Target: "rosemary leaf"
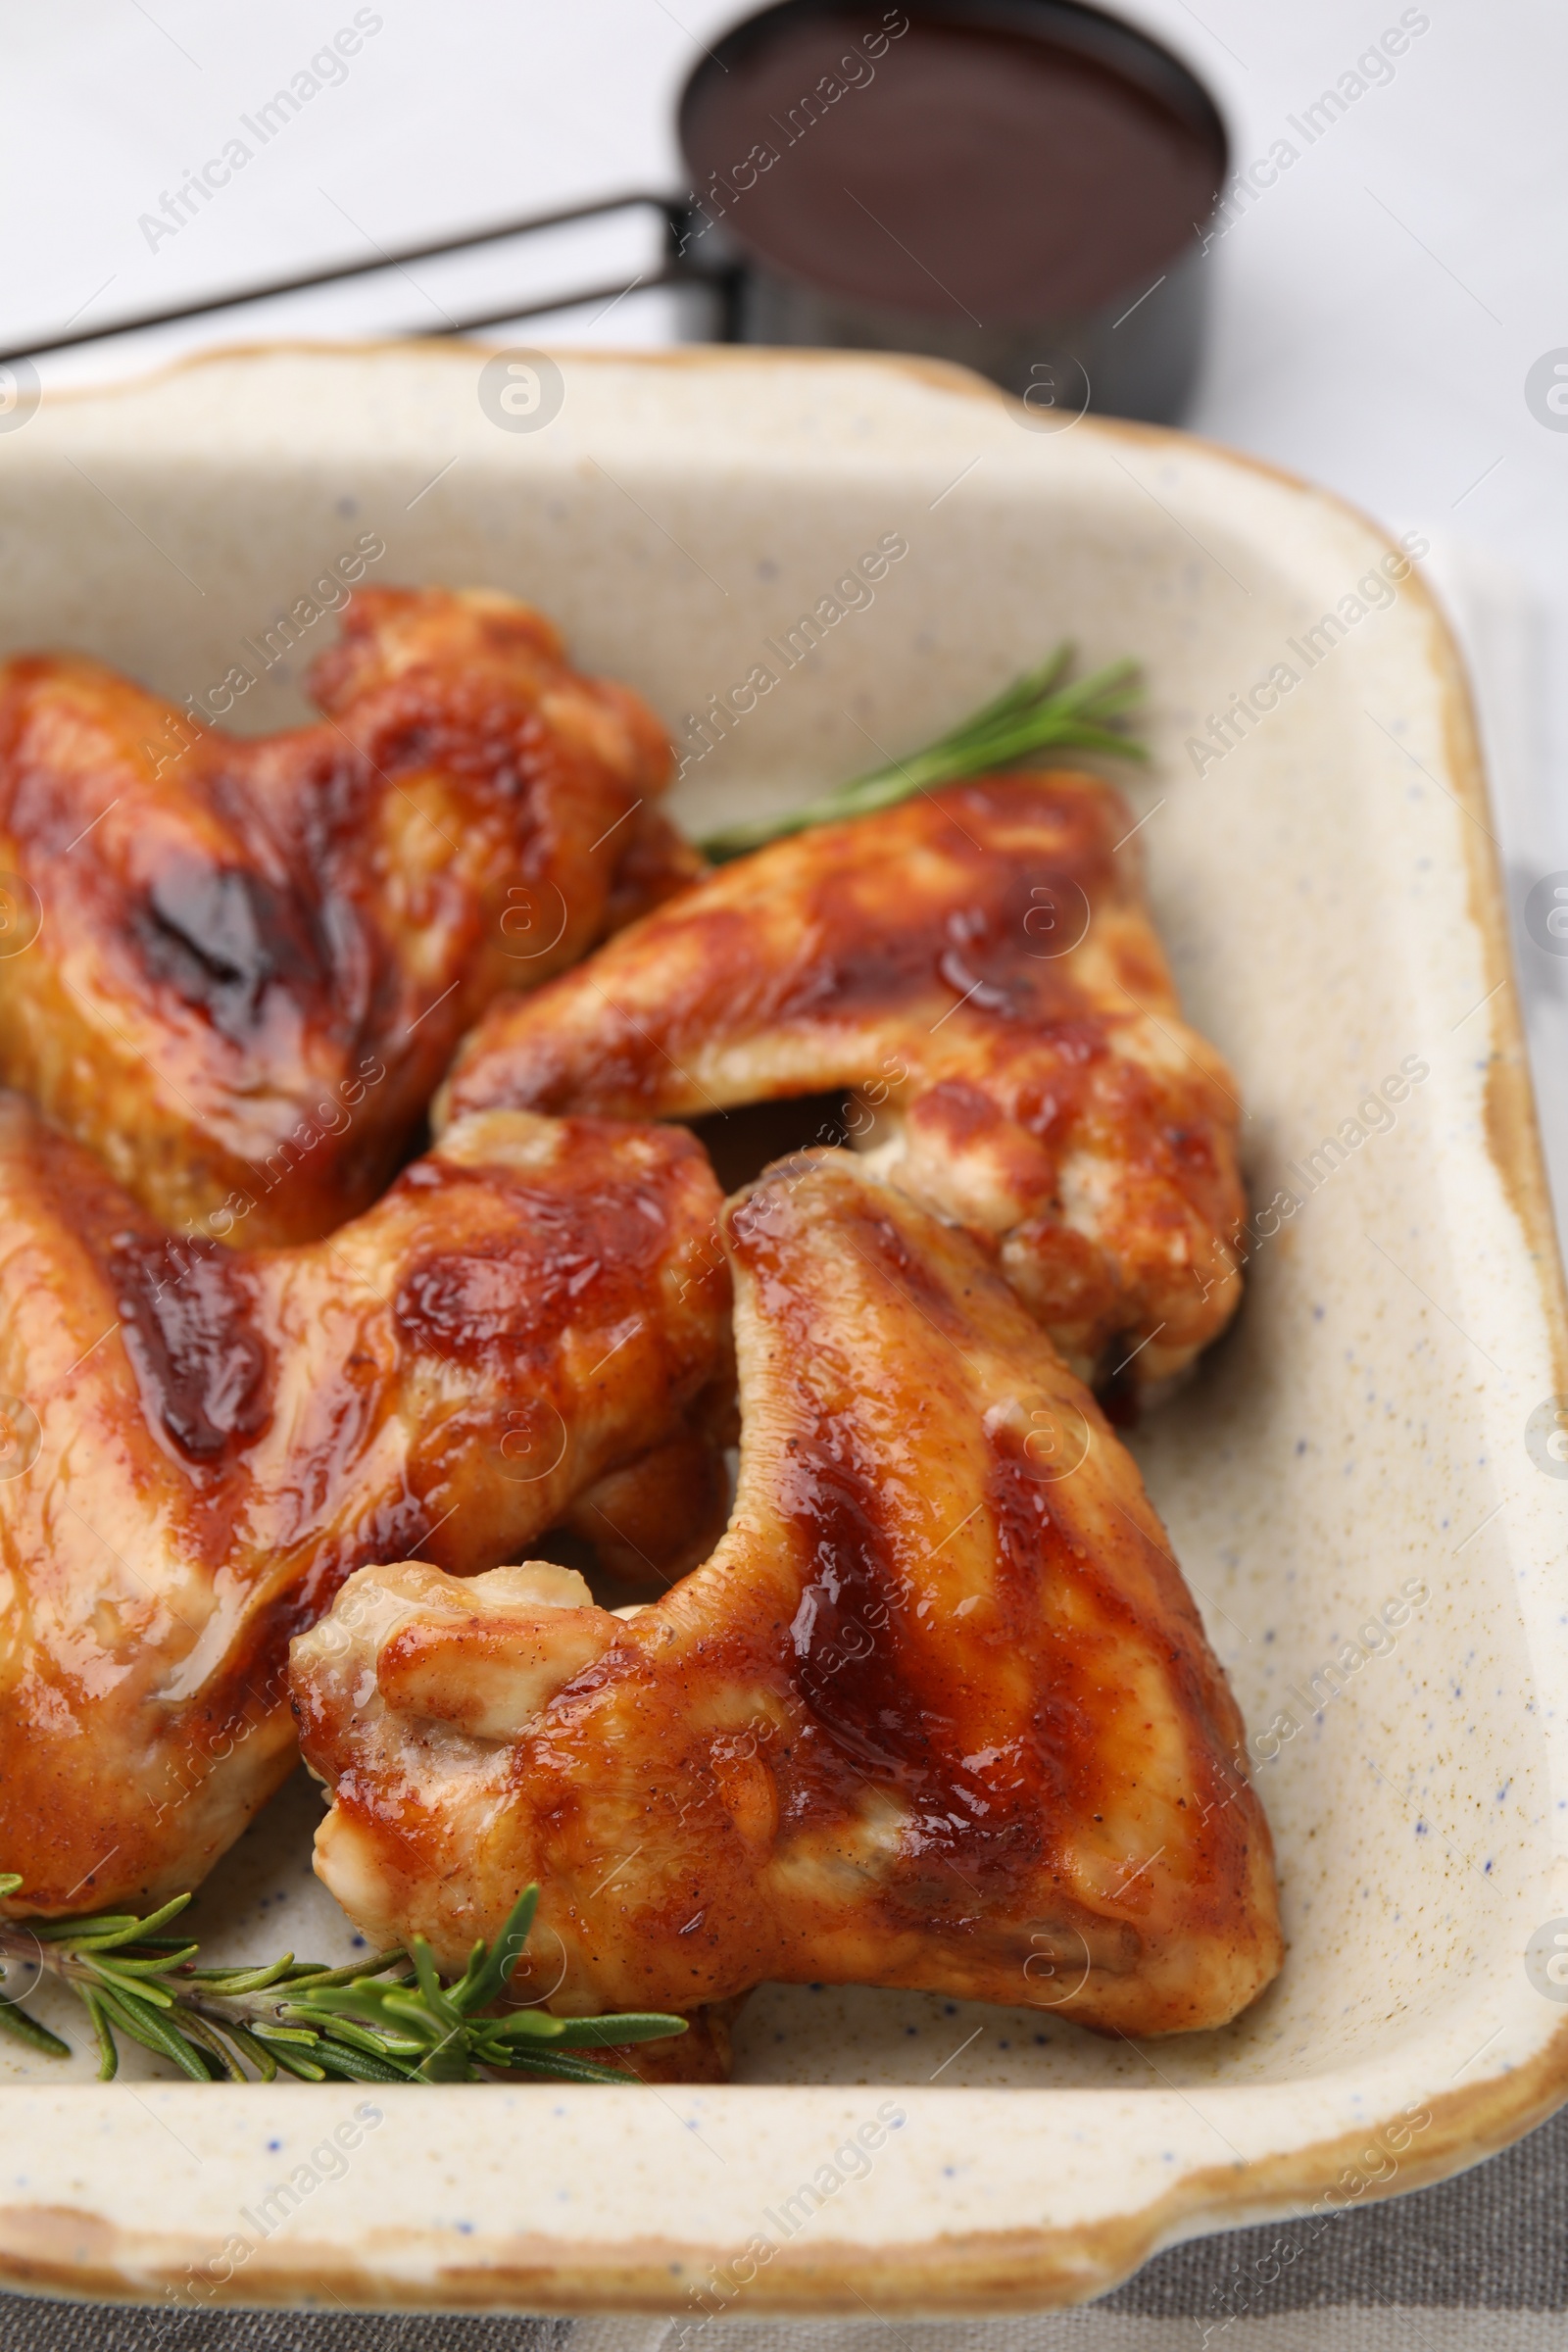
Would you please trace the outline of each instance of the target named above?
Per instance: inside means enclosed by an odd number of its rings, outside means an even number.
[[[486,2037],[506,2041],[530,2042],[536,2040],[560,2044],[569,2032],[568,2022],[537,2009],[519,2010],[506,2019],[476,2021],[472,2031],[485,2034]]]
[[[315,2054],[324,2074],[355,2082],[401,2084],[412,2080],[409,2072],[369,2053],[337,2041],[323,2040],[317,2047]]]
[[[45,2054],[58,2057],[71,2055],[71,2045],[13,2002],[0,2002],[0,2030]]]
[[[411,1951],[421,1996],[431,2015],[450,2029],[460,2028],[462,2021],[462,2011],[446,1995],[442,1987],[429,1944],[423,1936],[416,1936],[412,1940]]]
[[[84,1923],[85,1934],[75,1939],[78,1948],[103,1949],[127,1940],[147,1944],[157,1940],[157,1931],[188,1905],[193,1896],[187,1892],[174,1897],[146,1919],[103,1918]]]
[[[262,2082],[270,2082],[276,2079],[278,2069],[275,2056],[242,2025],[235,2021],[224,2019],[220,2029],[237,2052],[255,2068]]]
[[[90,1985],[82,1985],[77,1988],[93,2024],[100,2054],[97,2080],[102,2081],[114,2080],[119,2068],[119,2050],[104,2006]]]
[[[212,2056],[225,2078],[231,2081],[243,2082],[247,2079],[236,2058],[213,2023],[196,2012],[186,2009],[181,2012],[179,2030],[186,2037]]]
[[[156,1951],[145,1957],[128,1956],[117,1945],[112,1961],[104,1961],[100,1956],[104,1947],[96,1943],[73,1946],[73,1950],[78,1955],[91,1958],[97,1967],[106,1968],[118,1977],[132,1978],[157,1976],[180,1965],[200,1948],[196,1943],[173,1944],[169,1952]]]
[[[398,2055],[417,2057],[423,2054],[423,2045],[410,2041],[393,2042],[392,2037],[377,2034],[346,2018],[327,2012],[313,2012],[306,2007],[291,2005],[282,2012],[287,2022],[311,2027],[324,2038],[352,2046],[376,2057],[385,2057],[389,2046],[393,2047]]]
[[[452,1990],[452,2002],[463,2014],[471,2015],[489,2007],[501,1994],[526,1945],[538,1900],[538,1886],[531,1886],[521,1891],[489,1953],[481,1939],[474,1947],[463,1979]]]
[[[121,2034],[170,2061],[191,2081],[246,2081],[245,2064],[270,2082],[281,2073],[305,2082],[465,2082],[484,2080],[482,2069],[508,2076],[599,2083],[633,2080],[623,2069],[591,2064],[573,2051],[664,2037],[687,2030],[684,2019],[649,2013],[568,2020],[531,2009],[491,2015],[526,1943],[538,1900],[537,1886],[522,1890],[493,1944],[476,1940],[461,1977],[444,1984],[429,1946],[421,1937],[333,1970],[286,1954],[260,1967],[199,1968],[197,1941],[158,1934],[190,1900],[179,1895],[144,1920],[122,1914],[20,1924],[0,1915],[0,1958],[29,1950],[74,1990],[87,2009],[98,2044],[100,2080],[111,2080],[119,2066]],[[70,2045],[16,2004],[0,2004],[0,2028],[51,2056],[70,2055]],[[22,1886],[16,1876],[0,1874],[0,1897]]]
[[[122,1929],[133,1929],[141,1924],[129,1914],[83,1920],[75,1917],[47,1920],[30,1917],[24,1924],[39,1940],[70,1942],[77,1949],[101,1933],[112,1940]]]
[[[264,1989],[285,1977],[293,1964],[293,1954],[287,1954],[265,1967],[245,1970],[190,1969],[183,1972],[187,1983],[200,1985],[208,1992],[219,1997],[236,1996]]]
[[[394,1946],[368,1960],[354,1962],[335,1970],[324,1970],[313,1964],[296,1964],[288,1973],[289,1989],[296,1992],[309,1985],[313,1994],[317,1989],[337,1987],[357,1981],[380,1976],[394,1964],[409,1957],[402,1946]]]
[[[603,2064],[597,2064],[565,2051],[537,2052],[531,2049],[524,2055],[510,2049],[505,2059],[485,2062],[494,2063],[508,2074],[597,2084],[635,2083],[638,2079],[627,2071]]]
[[[685,2019],[663,2013],[625,2013],[607,2017],[578,2018],[561,2021],[564,2030],[562,2047],[591,2046],[607,2047],[671,2037],[689,2030]]]
[[[318,1989],[313,1985],[309,1992],[309,2005],[328,2015],[354,2017],[375,2030],[416,2039],[421,2048],[446,2037],[453,2029],[452,2022],[440,2020],[430,2013],[416,1988],[410,1990],[398,1985],[367,1984]]]
[[[157,2008],[172,2009],[174,2005],[173,1995],[161,1984],[122,1973],[120,1968],[106,1961],[95,1959],[92,1964],[93,1977],[103,1985],[114,1988],[123,1996],[144,2001]]]
[[[320,2082],[327,2079],[325,2069],[316,2063],[314,2056],[308,2056],[300,2049],[277,2044],[272,2047],[272,2055],[278,2069],[302,2081]]]
[[[1071,658],[1071,648],[1063,644],[1035,670],[1024,675],[936,742],[843,784],[789,812],[725,828],[704,839],[700,846],[714,862],[722,863],[775,840],[814,826],[872,813],[922,791],[1017,764],[1047,751],[1087,750],[1138,760],[1148,757],[1144,746],[1116,725],[1139,699],[1136,664],[1128,660],[1112,663],[1070,686],[1060,684]]]
[[[126,1996],[102,1980],[95,1988],[112,2024],[153,2052],[168,2057],[190,2079],[205,2083],[213,2079],[208,2063],[174,2026],[166,2023],[157,2010],[135,1995]]]
[[[459,2030],[434,2046],[414,2069],[412,2079],[417,2082],[449,2084],[474,2080],[473,2063],[466,2038]]]

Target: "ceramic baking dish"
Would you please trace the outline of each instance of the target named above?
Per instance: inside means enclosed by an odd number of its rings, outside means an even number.
[[[54,398],[0,442],[2,644],[79,646],[247,729],[298,716],[301,672],[334,628],[315,584],[357,548],[374,580],[492,584],[541,602],[585,664],[631,679],[692,753],[677,804],[690,820],[763,808],[927,739],[1067,635],[1088,663],[1134,652],[1147,665],[1153,762],[1128,785],[1187,1007],[1239,1073],[1254,1219],[1250,1294],[1238,1327],[1134,1442],[1246,1713],[1280,1857],[1291,1949],[1279,1984],[1228,2031],[1146,2046],[1089,2036],[1052,2012],[1048,1983],[1005,2011],[901,1993],[763,1988],[746,2013],[732,2086],[646,2090],[188,2086],[137,2057],[101,2088],[86,2064],[3,2059],[0,2278],[44,2291],[178,2300],[612,2311],[976,2313],[1089,2297],[1181,2235],[1315,2206],[1319,2213],[1440,2179],[1526,2132],[1568,2093],[1565,1862],[1565,1475],[1548,1442],[1567,1376],[1564,1320],[1471,711],[1453,646],[1420,577],[1360,515],[1298,482],[1176,433],[1084,420],[1059,432],[962,372],[901,361],[712,352],[569,356],[521,376],[472,346],[240,351],[125,387]],[[201,1897],[215,1953],[347,1952],[347,1929],[307,1869],[314,1797],[292,1785]],[[846,582],[856,559],[898,541],[874,593]],[[819,643],[792,662],[789,633],[815,610]]]

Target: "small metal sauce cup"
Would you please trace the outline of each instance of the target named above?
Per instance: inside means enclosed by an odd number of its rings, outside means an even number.
[[[747,343],[897,351],[928,355],[968,365],[1021,397],[1043,425],[1063,422],[1087,409],[1152,421],[1173,422],[1189,397],[1201,354],[1207,300],[1203,235],[1228,173],[1229,142],[1214,100],[1187,68],[1145,33],[1075,0],[907,0],[900,13],[916,24],[1009,33],[1090,62],[1157,106],[1213,154],[1213,186],[1201,220],[1170,219],[1168,256],[1137,281],[1111,287],[1094,304],[1021,322],[988,324],[882,305],[785,270],[748,236],[744,199],[722,209],[695,194],[672,216],[671,265],[676,273],[708,282],[720,297],[723,339]],[[843,0],[781,0],[724,35],[689,77],[678,106],[677,124],[694,184],[706,175],[696,127],[719,94],[724,76],[762,45],[813,21],[844,22]],[[973,234],[985,238],[989,224],[977,217]]]

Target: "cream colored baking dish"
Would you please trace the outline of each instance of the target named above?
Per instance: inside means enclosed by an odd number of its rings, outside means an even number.
[[[1056,433],[961,372],[898,361],[710,352],[618,358],[564,354],[535,373],[450,345],[238,352],[124,388],[55,398],[0,442],[0,642],[82,647],[246,728],[295,717],[302,668],[331,634],[331,567],[368,550],[369,578],[497,585],[545,605],[585,665],[630,678],[692,753],[678,804],[691,820],[764,808],[924,740],[1067,635],[1091,663],[1132,651],[1147,663],[1154,762],[1131,784],[1160,916],[1190,1010],[1240,1073],[1255,1245],[1242,1323],[1135,1443],[1248,1718],[1281,1859],[1291,1949],[1281,1982],[1226,2032],[1145,2047],[1090,2037],[1052,2014],[1048,1982],[1008,2012],[909,1995],[763,1988],[747,2012],[733,2086],[646,2090],[210,2088],[161,2081],[150,2059],[100,2088],[85,2062],[3,2061],[0,2278],[49,2291],[178,2300],[708,2313],[996,2311],[1084,2298],[1180,2235],[1303,2207],[1352,2203],[1442,2178],[1526,2131],[1568,2093],[1565,1862],[1565,1464],[1544,1444],[1568,1379],[1562,1307],[1470,710],[1452,644],[1420,580],[1358,514],[1296,481],[1174,433],[1086,421]],[[347,1929],[307,1870],[313,1798],[293,1786],[218,1874],[200,1907],[216,1952],[348,1951]],[[850,566],[899,542],[872,587]]]

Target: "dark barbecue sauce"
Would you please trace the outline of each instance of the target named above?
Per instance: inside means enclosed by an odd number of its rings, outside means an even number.
[[[1117,68],[1049,39],[918,14],[888,37],[904,12],[843,9],[783,16],[726,54],[727,72],[702,74],[685,107],[681,132],[700,196],[740,243],[790,277],[896,310],[997,327],[1089,311],[1159,270],[1209,213],[1225,166],[1218,127],[1189,119]]]

